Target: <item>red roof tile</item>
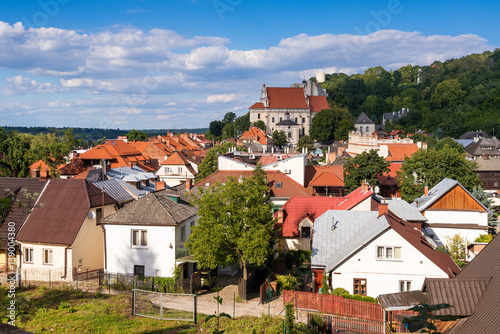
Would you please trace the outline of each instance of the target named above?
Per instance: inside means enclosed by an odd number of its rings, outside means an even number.
[[[366,199],[370,197],[374,194],[373,190],[370,188],[366,191],[363,190],[363,186],[361,186],[350,193],[344,197],[344,201],[341,203],[339,205],[336,209],[339,210],[349,210]]]
[[[269,138],[264,131],[257,127],[251,126],[248,131],[244,132],[239,139],[242,140],[252,140],[257,142],[263,145],[267,145],[267,143]]]
[[[184,154],[178,152],[174,152],[173,154],[160,164],[163,165],[189,165],[190,167],[190,163],[186,160],[188,159],[184,156]]]
[[[305,97],[303,88],[291,88],[271,87],[267,87],[267,91],[269,102],[269,108],[275,108],[298,109],[309,109]]]
[[[327,100],[326,96],[309,96],[309,100],[311,109],[311,111],[316,112],[318,112],[324,109],[328,109],[331,107],[330,106]]]
[[[344,186],[343,177],[343,166],[333,165],[326,166],[306,166],[305,173],[305,185],[309,190],[313,186]],[[320,184],[324,182],[326,184]]]
[[[388,161],[403,161],[406,155],[408,157],[415,152],[419,150],[417,144],[385,144],[388,148],[389,154],[387,158],[385,159]]]
[[[259,109],[264,108],[264,104],[260,102],[256,102],[258,103],[254,103],[250,108],[251,109]]]

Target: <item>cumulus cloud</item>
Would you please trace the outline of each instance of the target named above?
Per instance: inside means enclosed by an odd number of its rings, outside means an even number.
[[[8,78],[5,80],[8,84],[0,88],[0,90],[5,96],[21,95],[37,93],[54,93],[59,91],[59,87],[50,83],[39,83],[36,81],[19,75],[14,77]]]
[[[207,97],[206,101],[207,103],[211,103],[224,102],[225,103],[234,101],[236,98],[236,94],[218,94],[216,95],[211,95]]]

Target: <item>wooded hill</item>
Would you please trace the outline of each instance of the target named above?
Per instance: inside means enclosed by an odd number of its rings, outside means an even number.
[[[382,123],[382,113],[397,111],[408,107],[410,111],[407,116],[399,120],[395,120],[386,125],[386,130],[399,129],[412,133],[420,129],[439,137],[448,136],[457,138],[465,132],[483,130],[493,134],[500,134],[500,48],[480,54],[473,54],[457,59],[451,59],[443,62],[437,61],[428,66],[417,66],[407,65],[392,71],[387,71],[382,67],[369,68],[362,74],[347,75],[342,73],[326,74],[326,81],[320,85],[330,94],[328,98],[331,106],[337,105],[347,107],[350,113],[356,118],[362,111],[378,124]]]

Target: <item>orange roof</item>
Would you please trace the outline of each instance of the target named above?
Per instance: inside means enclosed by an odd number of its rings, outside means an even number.
[[[254,103],[250,108],[250,109],[254,108],[257,109],[264,108],[264,104],[260,102],[256,102],[258,103]]]
[[[36,170],[34,169],[44,170],[48,170],[51,168],[42,160],[40,160],[34,163],[30,166],[30,170]],[[67,165],[65,164],[61,164],[57,166],[57,169],[60,169]]]
[[[321,172],[323,173],[318,173],[309,184],[311,186],[335,186],[340,187],[344,186],[344,182],[337,176],[332,172]]]
[[[392,177],[397,178],[397,172],[401,169],[402,165],[401,163],[391,163],[389,166],[390,172],[387,174]]]
[[[189,165],[190,167],[190,163],[189,163],[183,153],[175,152],[173,154],[164,161],[163,160],[162,165]]]
[[[84,171],[72,177],[72,179],[86,179],[88,175],[89,171],[95,169],[94,167],[90,167],[88,168]]]
[[[385,159],[388,161],[403,161],[405,157],[406,156],[410,157],[413,153],[419,150],[419,149],[416,143],[414,144],[385,144],[388,148],[389,154],[387,158]]]
[[[324,109],[328,109],[331,107],[330,106],[327,100],[326,96],[309,96],[309,100],[311,109],[311,111],[316,112],[318,112]]]
[[[271,87],[267,87],[267,93],[269,101],[269,108],[275,108],[298,109],[309,109],[305,97],[303,88],[291,88]]]
[[[150,142],[138,141],[130,141],[129,144],[142,153],[143,152],[151,145],[154,144]]]
[[[310,196],[311,192],[295,181],[280,171],[265,171],[268,183],[267,183],[270,188],[270,196],[274,198],[288,198],[292,196]],[[252,175],[252,171],[241,171],[234,170],[230,171],[217,171],[204,179],[196,183],[195,186],[200,187],[210,186],[219,183],[225,183],[230,176],[237,179],[241,177],[249,177]]]
[[[244,132],[239,139],[244,140],[254,140],[263,145],[267,145],[267,142],[268,138],[266,134],[261,129],[257,127],[251,126],[248,131]]]
[[[312,190],[312,186],[343,186],[344,184],[343,166],[333,165],[328,165],[326,166],[306,166],[305,171],[305,184],[307,188]]]

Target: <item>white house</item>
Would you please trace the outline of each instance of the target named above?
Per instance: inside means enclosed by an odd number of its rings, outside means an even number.
[[[325,272],[329,273],[331,286],[344,288],[352,294],[366,295],[375,297],[381,294],[417,289],[421,287],[426,277],[444,278],[454,277],[460,270],[449,256],[433,249],[423,234],[410,223],[403,220],[387,208],[388,204],[380,204],[379,211],[338,211],[330,210],[326,212],[315,221],[311,266],[316,275],[321,275]]]
[[[104,256],[104,239],[102,228],[98,224],[103,217],[116,211],[116,201],[105,193],[85,180],[81,179],[50,179],[39,198],[38,204],[33,210],[22,227],[17,237],[21,250],[21,260],[20,272],[27,280],[42,281],[70,281],[75,279],[75,274],[79,272],[102,269]]]
[[[424,231],[433,238],[437,245],[445,245],[448,238],[458,234],[469,242],[473,242],[480,234],[486,234],[488,231],[488,216],[489,210],[464,187],[456,180],[445,178],[433,188],[425,193],[422,197],[416,199],[413,204],[426,217],[427,221],[424,225]]]
[[[198,172],[198,164],[192,160],[188,158],[182,153],[178,152],[174,152],[172,155],[162,162],[160,167],[156,173],[160,180],[165,182],[168,186],[173,187],[179,185],[179,184],[188,182],[189,180],[193,181],[195,177]]]
[[[172,277],[177,265],[186,262],[180,258],[186,257],[187,253],[184,243],[188,238],[191,232],[191,227],[195,225],[197,217],[197,209],[191,206],[184,198],[186,191],[184,185],[173,188],[151,193],[129,204],[112,215],[105,218],[102,223],[104,229],[106,250],[106,255],[104,267],[107,272],[131,274],[142,276],[149,276]],[[193,272],[194,266],[185,264],[182,269],[186,277]]]

